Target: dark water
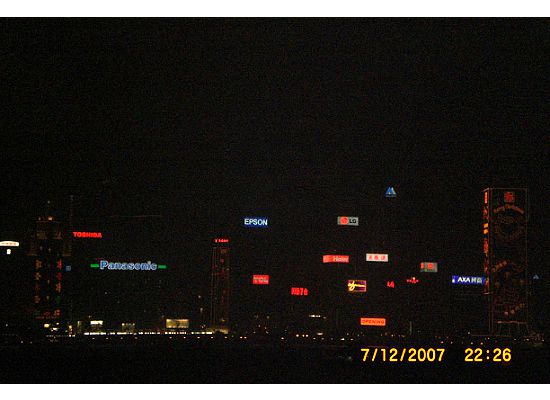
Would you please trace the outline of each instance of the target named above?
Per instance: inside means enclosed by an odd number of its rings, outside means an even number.
[[[187,342],[181,341],[150,342],[123,340],[113,343],[107,341],[0,346],[0,374],[2,383],[550,383],[550,364],[548,348],[512,348],[512,360],[508,363],[489,362],[475,363],[464,363],[464,347],[447,348],[442,362],[400,363],[362,361],[361,345],[316,345],[295,343],[291,344],[260,344],[220,341]]]

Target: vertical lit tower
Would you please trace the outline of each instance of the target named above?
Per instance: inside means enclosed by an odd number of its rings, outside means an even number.
[[[229,239],[225,238],[216,238],[213,245],[212,254],[211,283],[210,328],[226,331],[228,331],[229,317],[230,273],[230,258]]]
[[[527,189],[519,188],[514,189],[496,188],[488,188],[483,191],[483,232],[484,274],[486,278],[485,293],[488,299],[488,313],[489,333],[494,334],[527,334],[528,312],[527,299],[528,287],[527,264],[527,225],[528,217],[527,208],[528,202]]]
[[[57,323],[61,322],[63,306],[62,302],[63,272],[63,259],[70,256],[70,248],[67,241],[63,241],[63,233],[61,223],[53,218],[47,210],[45,215],[38,218],[35,230],[32,235],[28,254],[31,258],[34,266],[34,296],[33,300],[34,304],[34,315],[35,319],[47,323]]]

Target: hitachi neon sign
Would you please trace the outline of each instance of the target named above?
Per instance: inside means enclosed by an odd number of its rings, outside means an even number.
[[[140,263],[114,262],[110,262],[106,260],[100,260],[99,264],[91,264],[90,267],[93,268],[98,268],[101,270],[107,269],[108,270],[124,270],[147,271],[154,271],[158,269],[165,269],[168,267],[165,265],[161,265],[154,263],[150,261]]]
[[[82,238],[102,238],[102,233],[100,232],[87,232],[73,231],[73,237]]]

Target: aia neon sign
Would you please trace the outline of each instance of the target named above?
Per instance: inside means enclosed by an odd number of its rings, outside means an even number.
[[[255,285],[268,285],[269,283],[269,275],[253,275],[252,279],[252,283]]]
[[[89,232],[73,231],[73,237],[80,238],[102,238],[102,233],[100,232]]]
[[[291,295],[298,296],[308,296],[309,293],[307,288],[299,287],[291,287]]]
[[[407,279],[406,282],[410,284],[415,284],[419,283],[419,280],[415,277],[414,276],[412,277]]]
[[[323,263],[349,263],[349,255],[323,255]]]

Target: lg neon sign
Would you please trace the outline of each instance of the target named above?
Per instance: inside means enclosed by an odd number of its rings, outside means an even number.
[[[359,222],[358,217],[352,217],[342,216],[338,216],[338,221],[337,219],[338,225],[357,226],[359,225]]]

